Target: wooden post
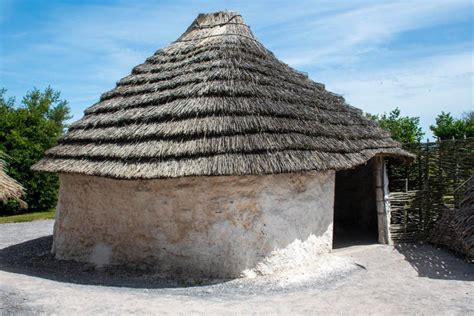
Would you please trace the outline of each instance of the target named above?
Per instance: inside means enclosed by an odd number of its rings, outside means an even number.
[[[383,157],[375,157],[375,165],[374,169],[375,177],[376,189],[376,206],[377,210],[378,232],[378,242],[382,244],[392,244],[389,227],[390,227],[390,203],[388,199],[388,178],[386,170],[386,166]]]

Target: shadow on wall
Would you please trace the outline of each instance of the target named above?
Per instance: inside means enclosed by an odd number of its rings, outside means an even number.
[[[425,277],[433,279],[451,280],[474,281],[474,264],[470,264],[462,259],[442,250],[436,248],[430,245],[421,243],[408,243],[395,246],[398,251],[405,256],[405,260],[410,263],[417,272],[420,277]]]
[[[111,266],[97,269],[91,264],[78,262],[70,260],[59,260],[55,259],[50,250],[52,245],[53,236],[46,236],[11,246],[0,250],[0,270],[43,278],[61,282],[89,285],[95,285],[140,288],[156,289],[165,288],[181,288],[194,286],[209,285],[227,282],[228,280],[191,279],[185,278],[168,279],[150,269],[134,269],[129,267],[117,266]]]

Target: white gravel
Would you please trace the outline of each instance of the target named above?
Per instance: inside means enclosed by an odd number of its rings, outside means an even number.
[[[53,220],[40,220],[36,221],[22,223],[16,223],[0,224],[0,249],[16,244],[20,243],[36,238],[43,236],[47,236],[52,234],[54,222]]]
[[[0,263],[0,314],[37,313],[66,315],[115,314],[135,313],[140,314],[302,314],[328,313],[361,314],[474,314],[474,267],[460,259],[428,245],[402,245],[397,248],[379,245],[346,248],[292,271],[284,270],[270,276],[234,280],[209,282],[205,280],[169,281],[148,272],[114,269],[97,271],[89,266],[70,262],[58,262],[51,257],[48,251],[52,238],[37,238],[52,234],[52,221],[37,221],[39,222],[0,225]],[[185,287],[193,282],[202,286]]]

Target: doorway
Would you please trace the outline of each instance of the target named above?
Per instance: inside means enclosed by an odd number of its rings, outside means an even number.
[[[377,209],[376,196],[376,179],[374,175],[375,167],[375,159],[371,159],[365,164],[349,170],[344,170],[336,172],[334,209],[333,248],[335,249],[358,245],[364,245],[377,243],[378,235]]]

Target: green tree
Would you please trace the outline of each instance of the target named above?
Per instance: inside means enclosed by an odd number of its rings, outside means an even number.
[[[58,139],[63,133],[66,126],[65,121],[71,118],[67,101],[60,99],[60,93],[49,87],[42,91],[35,89],[26,93],[19,107],[15,103],[15,98],[5,98],[6,90],[0,89],[0,149],[9,156],[7,173],[22,184],[26,190],[25,199],[29,206],[29,211],[45,210],[54,207],[57,200],[57,193],[59,186],[57,176],[53,174],[33,172],[29,168],[43,157],[45,150],[55,145]],[[0,205],[0,213],[5,213],[17,210],[10,205]]]
[[[437,116],[435,125],[431,125],[430,128],[435,136],[442,140],[450,139],[454,138],[459,139],[466,137],[474,137],[474,112],[465,113],[463,118],[458,119],[454,118],[450,113],[443,112]]]
[[[421,141],[424,134],[420,125],[420,121],[419,117],[401,116],[401,110],[397,107],[388,114],[376,115],[367,114],[367,117],[378,122],[379,126],[386,130],[390,133],[392,138],[402,143],[413,143]]]

